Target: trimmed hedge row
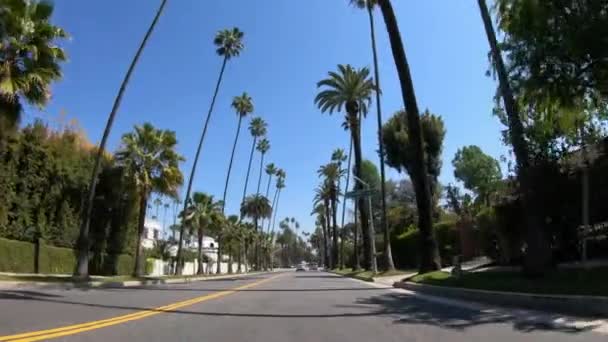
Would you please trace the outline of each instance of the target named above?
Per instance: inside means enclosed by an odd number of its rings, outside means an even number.
[[[35,244],[28,242],[12,240],[0,238],[0,272],[29,273],[35,273]],[[72,274],[77,264],[77,258],[74,250],[67,248],[63,248],[47,245],[41,242],[39,254],[39,273],[58,274]],[[122,254],[110,259],[107,255],[95,256],[91,258],[90,270],[92,274],[107,275],[127,275],[132,273],[134,265],[133,256]]]
[[[391,243],[393,259],[396,267],[405,269],[418,267],[419,247],[419,231],[415,228],[411,228],[404,232],[391,238]],[[445,266],[452,264],[452,257],[459,254],[460,247],[459,240],[459,233],[455,222],[449,221],[438,222],[434,226],[434,232],[439,248],[439,252],[442,259],[442,264]]]

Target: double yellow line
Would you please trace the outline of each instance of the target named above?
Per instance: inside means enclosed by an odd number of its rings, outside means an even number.
[[[141,319],[195,304],[205,301],[225,296],[236,292],[242,290],[256,286],[275,278],[281,275],[276,275],[265,279],[228,290],[221,291],[187,300],[155,308],[139,311],[134,313],[96,321],[92,321],[63,327],[4,336],[0,336],[0,341],[21,342],[26,342],[45,340],[75,334],[132,321]]]

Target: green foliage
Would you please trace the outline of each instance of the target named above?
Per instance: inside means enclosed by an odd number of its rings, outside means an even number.
[[[501,178],[500,166],[497,160],[486,154],[477,146],[473,145],[463,147],[457,151],[452,162],[454,169],[454,174],[455,178],[463,182],[466,189],[474,192],[479,196],[486,199],[492,191],[496,189]]]
[[[122,254],[117,256],[116,261],[116,275],[127,275],[132,274],[134,267],[135,261],[133,257],[130,255]]]
[[[400,234],[393,234],[391,240],[391,244],[395,266],[400,269],[414,268],[418,267],[419,257],[419,231],[413,224]],[[435,224],[433,228],[435,232],[436,239],[442,259],[442,265],[451,265],[452,261],[452,257],[460,253],[459,234],[455,221],[442,221]]]
[[[244,47],[242,41],[244,34],[239,28],[235,27],[231,29],[226,29],[219,31],[216,35],[214,39],[214,43],[218,49],[216,51],[218,55],[225,57],[227,59],[238,56]]]
[[[251,195],[246,197],[241,207],[241,212],[243,216],[250,217],[255,220],[259,220],[261,218],[269,218],[272,213],[272,208],[268,200],[265,196],[259,195]]]
[[[8,240],[9,239],[0,238],[0,272],[30,273],[34,273],[34,251],[33,244],[27,242]]]
[[[386,163],[399,171],[406,170],[413,182],[416,182],[414,170],[414,166],[416,162],[414,159],[414,144],[411,142],[409,129],[407,126],[407,119],[405,110],[400,110],[391,117],[388,122],[383,125],[383,142],[386,153]],[[437,200],[437,193],[438,177],[441,171],[442,164],[441,157],[443,146],[443,142],[446,132],[442,118],[426,110],[420,118],[423,140],[423,146],[428,175],[431,180],[431,188],[435,193],[435,200]]]
[[[48,246],[41,243],[40,252],[40,258],[39,271],[40,273],[63,274],[69,274],[73,273],[76,263],[76,258],[75,251],[71,249]]]
[[[50,98],[50,84],[62,77],[60,63],[64,62],[67,58],[63,49],[57,45],[58,41],[68,38],[68,34],[60,27],[53,25],[50,21],[53,11],[53,4],[47,1],[3,0],[0,11],[0,60],[0,135],[7,129],[14,128],[19,121],[23,105],[22,101],[41,108],[45,106]]]
[[[148,275],[152,274],[154,269],[154,260],[156,259],[150,258],[146,258],[145,270],[145,274]]]

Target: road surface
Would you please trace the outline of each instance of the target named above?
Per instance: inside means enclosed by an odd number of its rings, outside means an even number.
[[[533,316],[481,310],[428,301],[399,290],[383,288],[322,272],[287,272],[276,274],[258,275],[177,285],[162,285],[144,288],[51,290],[0,290],[0,341],[195,341],[228,342],[240,341],[281,342],[328,341],[334,342],[407,341],[444,341],[455,342],[490,341],[494,342],[531,341],[539,342],[608,341],[608,336],[589,329],[578,329],[553,326]]]

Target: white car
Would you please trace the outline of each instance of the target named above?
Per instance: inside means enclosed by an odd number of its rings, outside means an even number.
[[[304,265],[302,264],[298,265],[296,268],[296,272],[306,271],[306,269]]]

